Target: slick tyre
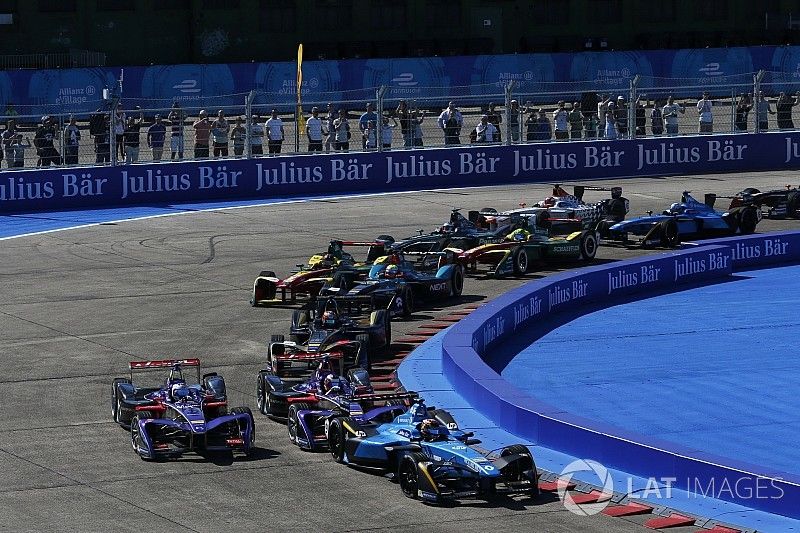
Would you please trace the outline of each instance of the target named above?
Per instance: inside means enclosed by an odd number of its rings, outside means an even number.
[[[513,271],[515,276],[521,276],[528,272],[529,266],[529,260],[528,255],[524,247],[521,246],[515,250],[512,255]]]
[[[532,455],[529,449],[523,445],[511,445],[502,450],[500,456],[505,457],[513,455],[519,455],[521,459],[506,466],[501,472],[507,481],[518,482],[527,480],[532,482],[532,486],[528,494],[533,498],[539,497],[539,492],[536,466]],[[527,473],[533,472],[533,479],[529,478]]]
[[[399,461],[397,478],[400,488],[404,496],[411,499],[420,499],[420,478],[423,474],[420,470],[420,463],[425,464],[429,461],[424,454],[416,452],[405,455]]]
[[[462,295],[464,283],[464,275],[462,269],[457,266],[453,270],[451,281],[451,292],[450,296],[454,298],[458,298]]]
[[[581,237],[580,244],[580,255],[582,260],[589,261],[594,259],[596,255],[598,247],[598,240],[594,231],[585,231]]]
[[[130,379],[124,378],[114,378],[112,386],[112,398],[111,400],[112,404],[111,409],[114,422],[123,426],[124,427],[130,427],[130,417],[126,416],[126,410],[123,404],[123,400],[119,391],[119,385],[123,383],[131,383]]]
[[[369,334],[360,334],[356,336],[355,341],[359,344],[355,363],[356,366],[360,366],[368,371],[371,369],[371,342]]]
[[[287,430],[290,441],[294,444],[301,446],[298,442],[298,437],[308,440],[306,436],[299,419],[298,412],[302,410],[305,410],[310,408],[309,404],[302,402],[291,404],[288,411],[287,420]]]
[[[680,245],[680,237],[677,224],[674,219],[668,219],[660,222],[660,243],[662,247],[674,248]]]
[[[253,415],[251,409],[245,406],[232,408],[229,412],[230,415],[239,415],[243,414],[249,416],[251,430],[245,453],[248,457],[251,453],[255,442],[255,424]],[[243,436],[246,427],[242,422],[238,421],[234,422],[235,428],[231,428],[238,431],[239,435]]]
[[[131,444],[134,451],[141,459],[147,461],[152,460],[151,453],[148,448],[144,437],[139,426],[139,421],[141,420],[153,418],[153,413],[149,411],[139,411],[132,419],[130,428],[131,440]]]
[[[257,385],[257,406],[260,413],[267,416],[271,416],[271,401],[270,388],[263,373],[261,373],[258,378]]]
[[[327,439],[330,452],[334,460],[338,463],[346,463],[346,432],[341,418],[334,418],[329,424]]]
[[[747,235],[755,232],[758,221],[758,215],[756,209],[757,208],[747,207],[741,210],[739,214],[739,229],[742,234]]]

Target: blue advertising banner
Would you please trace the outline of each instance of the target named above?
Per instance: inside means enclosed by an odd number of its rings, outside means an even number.
[[[504,84],[514,79],[521,94],[553,93],[568,87],[570,91],[616,91],[626,89],[634,75],[642,75],[641,88],[680,86],[687,96],[696,97],[700,86],[720,96],[731,95],[729,85],[752,83],[750,74],[761,69],[777,72],[764,78],[765,86],[783,90],[798,81],[800,46],[741,48],[498,55],[327,61],[304,61],[303,97],[305,102],[354,101],[375,98],[374,89],[382,84],[389,87],[388,98],[427,99],[441,103],[452,97],[502,95]],[[123,99],[126,106],[138,105],[150,109],[168,106],[175,100],[198,105],[241,105],[245,94],[254,89],[262,93],[256,104],[289,106],[295,93],[295,64],[291,61],[271,63],[92,68],[53,70],[21,70],[0,72],[0,112],[11,102],[21,114],[93,111],[101,105],[102,90],[114,88],[123,71]]]
[[[490,185],[503,183],[552,182],[580,179],[606,179],[639,176],[799,168],[800,164],[800,133],[773,133],[722,135],[630,140],[530,144],[515,146],[472,146],[416,151],[390,151],[379,153],[342,153],[233,160],[203,161],[63,169],[34,169],[3,173],[0,179],[0,213],[29,212],[68,208],[182,202],[215,199],[257,198],[411,190]]]

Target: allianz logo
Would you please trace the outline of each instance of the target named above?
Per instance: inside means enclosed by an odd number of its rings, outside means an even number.
[[[720,63],[716,62],[707,63],[704,67],[701,67],[697,70],[707,76],[720,76],[725,74],[721,69]]]
[[[400,74],[391,80],[391,82],[399,86],[404,87],[416,86],[419,82],[414,80],[414,74],[411,72],[405,72]]]
[[[201,91],[201,89],[197,87],[198,83],[197,80],[190,79],[186,79],[175,85],[171,88],[178,90],[182,93],[197,93]]]

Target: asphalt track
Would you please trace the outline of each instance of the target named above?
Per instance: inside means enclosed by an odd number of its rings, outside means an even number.
[[[130,450],[128,434],[110,421],[110,379],[124,374],[129,359],[200,356],[207,368],[226,376],[231,405],[245,404],[255,408],[255,377],[263,361],[265,339],[288,328],[290,309],[251,309],[247,303],[254,275],[266,267],[282,274],[321,248],[332,236],[366,240],[386,232],[400,237],[441,224],[452,206],[510,208],[548,195],[548,185],[456,190],[317,201],[189,214],[97,226],[8,240],[0,242],[0,370],[0,531],[142,531],[308,531],[399,530],[410,531],[646,531],[640,518],[579,517],[567,512],[555,498],[534,502],[512,499],[489,502],[468,502],[449,508],[428,507],[402,497],[398,487],[387,479],[334,464],[327,454],[307,454],[289,444],[284,426],[257,415],[258,452],[252,459],[228,464],[193,456],[165,463],[144,463]],[[796,173],[630,179],[622,183],[634,214],[662,209],[685,189],[730,194],[752,185],[763,189],[800,181]],[[463,298],[449,307],[418,311],[411,322],[393,324],[397,335],[446,310],[499,294],[524,280],[467,280]],[[602,247],[598,256],[602,260],[627,258],[642,252]],[[759,231],[796,228],[800,223],[791,221],[763,221]]]

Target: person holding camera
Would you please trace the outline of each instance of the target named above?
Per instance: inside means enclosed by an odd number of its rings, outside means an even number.
[[[457,110],[453,102],[449,102],[448,106],[440,115],[438,119],[438,126],[444,133],[444,137],[445,145],[455,145],[460,144],[460,132],[463,125],[463,117],[459,110]]]

